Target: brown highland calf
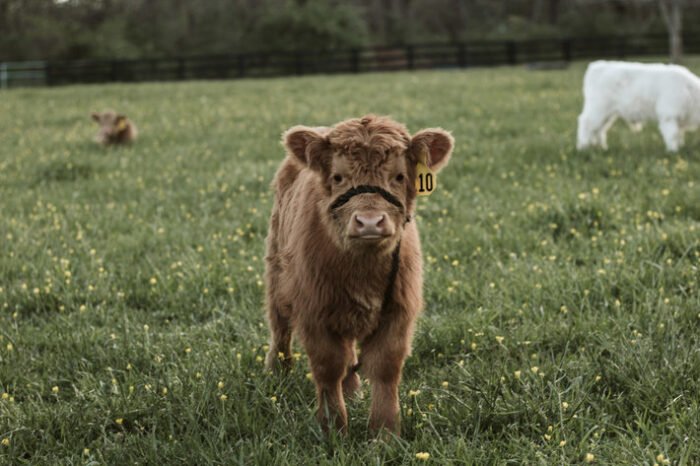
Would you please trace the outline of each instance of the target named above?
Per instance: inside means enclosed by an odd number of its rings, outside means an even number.
[[[398,434],[400,429],[398,390],[404,360],[409,355],[415,321],[422,308],[422,260],[417,226],[413,218],[416,195],[415,180],[418,160],[423,159],[435,172],[446,166],[453,147],[453,137],[443,129],[425,129],[411,137],[404,126],[388,118],[370,115],[365,117],[343,121],[330,128],[293,127],[284,134],[283,142],[288,152],[274,179],[275,198],[267,241],[266,293],[271,340],[266,362],[268,368],[288,368],[291,363],[291,340],[293,331],[306,349],[316,387],[318,406],[317,417],[325,430],[332,424],[341,432],[347,431],[347,416],[344,397],[352,395],[360,386],[359,369],[372,385],[372,399],[369,426],[373,432],[385,428]],[[356,342],[360,350],[359,362],[355,350]]]
[[[96,142],[105,145],[120,144],[124,144],[133,142],[138,134],[136,126],[124,115],[118,114],[113,111],[110,110],[99,113],[92,113],[91,118],[101,126],[95,138]]]

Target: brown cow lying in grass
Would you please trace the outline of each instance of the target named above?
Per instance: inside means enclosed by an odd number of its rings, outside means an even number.
[[[347,416],[344,399],[360,387],[359,368],[372,384],[372,400],[369,425],[374,432],[384,427],[396,433],[400,431],[398,388],[404,361],[409,354],[415,321],[422,308],[422,260],[417,226],[413,218],[416,194],[415,180],[418,161],[425,156],[432,170],[437,171],[446,165],[453,147],[453,137],[442,129],[425,129],[411,137],[404,126],[388,118],[371,116],[343,121],[330,128],[293,127],[283,135],[288,153],[277,173],[273,184],[276,192],[267,241],[266,291],[271,342],[265,365],[270,368],[287,368],[291,363],[291,340],[293,330],[307,351],[317,393],[318,407],[317,416],[325,430],[332,423],[341,433],[347,430]],[[359,363],[355,351],[356,341],[361,351]]]
[[[133,142],[137,136],[137,127],[124,115],[118,114],[113,111],[110,110],[99,113],[92,113],[91,118],[101,126],[95,138],[97,142],[104,145],[121,144],[125,144]]]

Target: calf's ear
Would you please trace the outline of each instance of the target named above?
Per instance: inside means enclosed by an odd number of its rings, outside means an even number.
[[[93,121],[99,122],[100,120],[100,114],[93,112],[92,114],[91,112],[91,117]]]
[[[324,161],[327,159],[326,152],[329,147],[329,142],[325,135],[316,128],[312,128],[304,126],[295,126],[286,131],[283,136],[283,143],[287,149],[297,160],[313,169],[319,170],[324,167]]]
[[[411,144],[411,148],[414,155],[418,160],[422,153],[426,153],[426,163],[433,171],[438,172],[448,163],[454,146],[454,138],[446,131],[440,128],[432,128],[421,130],[412,137]]]

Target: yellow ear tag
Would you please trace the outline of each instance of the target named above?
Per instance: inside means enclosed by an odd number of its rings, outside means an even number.
[[[418,196],[429,196],[435,189],[437,185],[436,176],[431,169],[427,166],[425,153],[423,153],[416,167],[416,176],[415,185]]]
[[[123,131],[127,126],[126,120],[122,118],[119,121],[117,124],[117,130],[119,131]]]

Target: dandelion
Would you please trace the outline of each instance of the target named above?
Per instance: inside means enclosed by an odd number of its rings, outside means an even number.
[[[441,385],[442,385],[443,388],[448,388],[449,386],[449,382],[447,381],[443,381]]]
[[[313,380],[313,376],[311,372],[307,372],[309,373],[306,373],[305,377],[309,380]]]
[[[506,337],[500,336],[495,336],[495,338],[497,342],[497,343],[502,344],[505,338]]]
[[[223,389],[225,384],[224,383],[224,382],[220,380],[217,385],[218,389]]]
[[[10,444],[11,443],[9,438],[3,438],[1,442],[0,442],[3,446],[8,447]]]
[[[532,373],[537,374],[539,372],[539,368],[538,366],[534,366],[530,368],[531,372],[534,372]]]
[[[0,396],[2,400],[8,400],[9,398],[9,394],[7,392],[3,392]]]
[[[7,351],[9,352],[13,351],[14,347],[13,347],[12,343],[8,343],[6,346]]]
[[[668,458],[667,459],[663,453],[661,453],[657,455],[656,458],[657,463],[665,465],[669,465],[670,464],[670,460]]]
[[[219,397],[220,400],[222,401],[226,401],[228,398],[229,397],[225,394],[221,394]]]
[[[83,451],[83,455],[85,456],[89,456],[90,452],[90,449],[88,448],[84,448]]]
[[[162,390],[162,395],[165,396],[168,394],[168,389],[167,387],[163,387]]]
[[[569,403],[567,402],[563,402],[562,401],[561,406],[563,410],[567,410],[569,407]]]
[[[419,452],[415,455],[418,460],[426,461],[430,458],[430,454],[426,452]]]
[[[521,372],[520,370],[516,370],[515,372],[514,370],[514,376],[516,379],[520,379],[521,377]]]
[[[51,390],[52,392],[52,393],[56,394],[59,393],[60,390],[58,386],[53,386]]]
[[[471,342],[470,347],[472,351],[475,351],[477,348],[477,343],[475,342]]]
[[[408,394],[411,397],[416,397],[422,392],[419,390],[410,390]]]
[[[564,447],[566,444],[567,443],[566,440],[562,440],[559,442],[559,446],[562,447]]]
[[[595,461],[595,457],[594,454],[590,453],[586,453],[584,460],[587,463],[591,463]]]
[[[121,426],[122,424],[123,426],[124,419],[122,418],[116,418],[115,421],[115,423]]]
[[[271,396],[270,399],[273,403],[276,402],[277,402],[277,397],[275,396]]]
[[[155,277],[151,277],[149,281],[149,283],[153,286],[155,286],[157,283],[157,278]]]

